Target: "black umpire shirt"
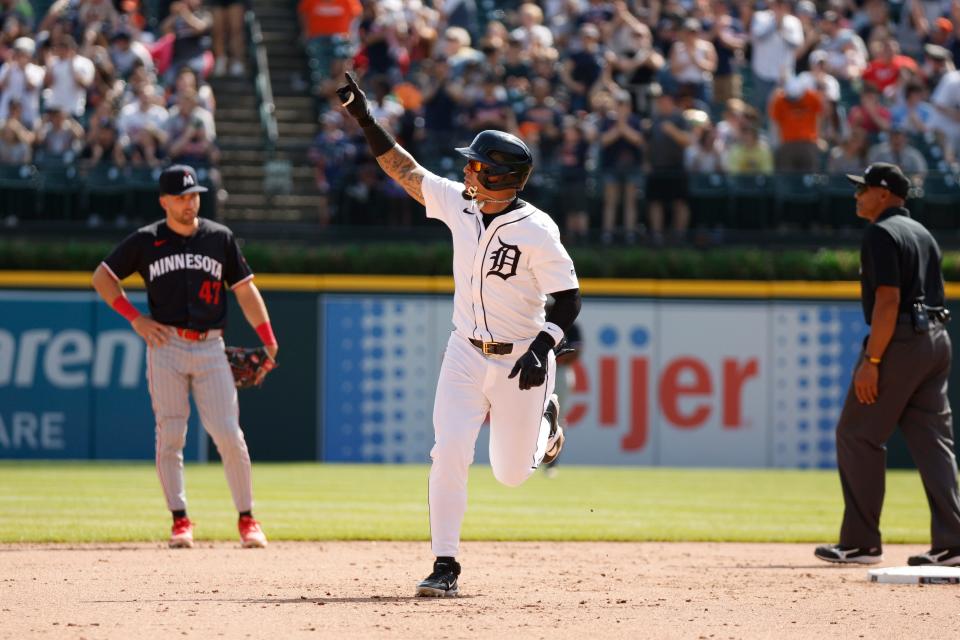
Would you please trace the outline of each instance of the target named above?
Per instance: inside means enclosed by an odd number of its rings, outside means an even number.
[[[145,281],[151,318],[163,324],[201,331],[224,328],[226,319],[226,285],[231,287],[252,277],[252,273],[231,231],[225,226],[200,217],[198,230],[189,237],[178,235],[161,220],[139,229],[122,241],[103,262],[120,281],[136,271]]]
[[[912,219],[907,209],[896,207],[885,210],[864,232],[861,249],[861,289],[862,305],[866,323],[870,325],[875,301],[875,294],[877,286],[891,286],[900,288],[900,313],[908,312],[915,301],[921,299],[926,306],[944,306],[944,285],[941,269],[941,251],[932,235],[922,224]]]

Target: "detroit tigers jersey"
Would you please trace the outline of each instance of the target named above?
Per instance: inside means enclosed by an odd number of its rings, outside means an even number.
[[[427,172],[421,186],[427,216],[443,221],[451,231],[454,251],[453,270],[455,286],[453,322],[456,332],[464,337],[483,341],[514,342],[533,338],[544,328],[546,294],[579,288],[572,260],[560,241],[559,229],[549,215],[528,203],[499,216],[485,228],[480,219],[483,215],[474,203],[462,199],[463,185]]]
[[[230,229],[220,224],[200,217],[197,231],[189,237],[178,235],[162,219],[139,229],[123,240],[102,263],[118,281],[135,272],[140,274],[146,286],[151,317],[162,324],[196,330],[223,329],[226,319],[226,285],[232,287],[254,277]]]

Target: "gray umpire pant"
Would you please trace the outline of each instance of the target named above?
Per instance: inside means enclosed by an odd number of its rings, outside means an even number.
[[[931,512],[931,539],[933,548],[960,547],[960,509],[951,410],[946,392],[951,361],[951,341],[942,323],[932,320],[930,331],[917,334],[910,324],[898,324],[880,367],[879,392],[877,402],[871,405],[862,404],[857,400],[852,382],[839,420],[836,435],[838,464],[845,506],[839,541],[841,545],[865,548],[881,546],[879,523],[885,490],[886,444],[898,424],[921,476]]]

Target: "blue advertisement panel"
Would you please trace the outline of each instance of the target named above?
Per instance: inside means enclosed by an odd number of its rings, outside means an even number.
[[[800,468],[832,468],[836,466],[835,429],[856,360],[867,332],[859,302],[836,304],[775,303],[772,308],[773,335],[774,339],[772,417],[774,439],[772,466]]]
[[[680,301],[591,298],[578,321],[585,341],[581,359],[566,371],[567,388],[561,403],[568,439],[563,461],[576,464],[822,468],[835,467],[834,429],[865,329],[858,302],[830,303],[751,301]],[[321,351],[324,375],[320,390],[327,461],[426,462],[432,442],[432,402],[442,354],[450,329],[451,302],[447,297],[335,295],[322,298],[323,331]],[[487,461],[486,428],[477,442],[476,461]]]
[[[145,374],[145,345],[124,320],[91,292],[28,292],[2,291],[0,297],[3,313],[0,317],[0,458],[115,459],[152,459],[154,455],[154,423]],[[189,437],[184,457],[196,461],[200,447],[200,437]],[[130,298],[140,309],[146,306],[144,293],[133,293]],[[198,434],[196,419],[192,422],[193,434]]]
[[[446,337],[450,334],[451,302],[425,296],[372,297],[368,296],[331,295],[321,298],[323,331],[319,349],[323,361],[320,389],[324,460],[340,462],[426,462],[433,439],[432,420],[433,396]]]

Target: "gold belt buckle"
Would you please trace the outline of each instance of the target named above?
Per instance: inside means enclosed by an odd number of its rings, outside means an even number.
[[[496,355],[495,349],[498,343],[494,342],[483,342],[482,347],[482,351],[484,355]]]

